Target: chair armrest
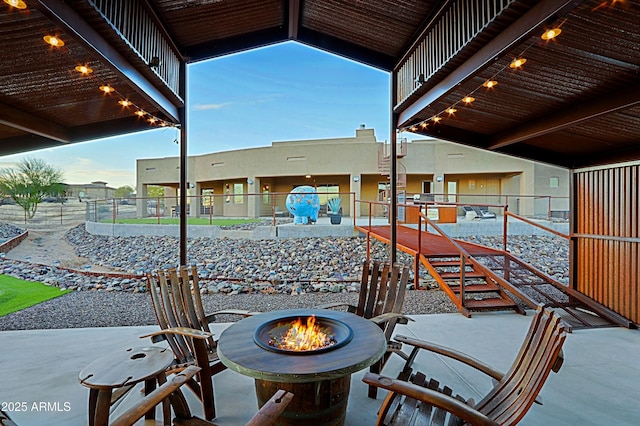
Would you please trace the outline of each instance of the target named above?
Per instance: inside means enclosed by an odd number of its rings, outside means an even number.
[[[295,394],[280,389],[272,396],[252,418],[245,426],[267,426],[275,424],[276,421],[280,415],[291,401],[294,395]]]
[[[418,349],[422,349],[443,355],[456,360],[476,369],[499,381],[503,378],[504,374],[485,363],[475,358],[453,349],[428,342],[418,339],[411,338],[406,336],[398,335],[393,338],[399,342],[413,346],[415,348],[410,357],[409,364],[412,362]]]
[[[215,321],[216,315],[239,315],[245,317],[253,316],[261,312],[254,312],[246,310],[234,309],[229,309],[227,310],[222,310],[211,313],[205,316],[206,321],[209,323]]]
[[[190,328],[182,327],[172,327],[141,336],[139,337],[142,338],[151,337],[154,342],[159,341],[155,339],[158,336],[162,336],[166,334],[176,334],[196,339],[206,339],[213,336],[213,334],[205,331]]]
[[[128,426],[133,424],[148,412],[176,391],[202,369],[195,366],[190,366],[177,374],[148,395],[144,397],[112,422],[109,424],[112,426]]]
[[[14,422],[10,419],[8,414],[4,411],[0,410],[0,425],[5,426],[17,426],[15,422]]]
[[[421,387],[405,381],[393,379],[369,372],[364,375],[362,380],[367,384],[409,396],[447,411],[473,425],[483,425],[496,426],[498,424],[477,410],[461,401],[454,398],[431,389]]]
[[[370,318],[370,322],[371,321],[377,324],[380,324],[395,318],[399,324],[406,324],[410,321],[415,321],[412,318],[399,313],[390,312],[383,314]]]
[[[314,306],[314,309],[332,309],[342,307],[346,307],[348,312],[354,313],[355,312],[357,308],[354,306],[347,303],[341,302],[332,302],[334,303],[330,303]]]

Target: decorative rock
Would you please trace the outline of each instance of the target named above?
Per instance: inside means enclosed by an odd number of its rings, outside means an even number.
[[[281,293],[288,294],[357,292],[362,260],[366,257],[366,239],[358,237],[332,238],[330,244],[323,238],[308,238],[277,240],[249,240],[196,238],[188,240],[188,255],[192,264],[198,265],[203,294],[227,293],[246,294],[258,292],[265,294]],[[66,240],[76,248],[76,254],[93,260],[94,265],[114,267],[134,274],[177,266],[179,239],[172,237],[110,237],[88,234],[81,224],[66,233]],[[142,278],[112,278],[74,273],[55,267],[36,265],[0,258],[0,271],[5,274],[54,286],[70,288],[80,291],[101,290],[112,292],[145,292],[146,280]],[[510,251],[563,283],[568,283],[568,243],[561,238],[542,236],[509,236],[508,247]],[[470,236],[462,239],[496,248],[502,248],[502,237]],[[371,245],[371,257],[380,259],[388,257],[388,247],[374,240]],[[0,223],[0,236],[12,237],[23,232],[20,228]],[[421,287],[436,288],[436,284],[423,267],[420,272]],[[397,260],[411,266],[414,258],[402,252]],[[413,283],[413,269],[409,281]]]

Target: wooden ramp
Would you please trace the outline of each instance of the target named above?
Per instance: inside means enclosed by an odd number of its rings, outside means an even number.
[[[507,252],[459,240],[454,240],[470,257],[461,256],[461,251],[453,244],[442,236],[405,226],[397,226],[397,245],[399,249],[415,257],[415,282],[418,289],[418,269],[421,262],[463,315],[470,316],[473,311],[502,310],[512,310],[524,314],[524,310],[512,297],[516,297],[534,310],[539,304],[555,309],[563,318],[568,329],[603,327],[618,325],[630,327],[631,322],[578,292],[554,280],[542,272]],[[390,226],[356,226],[357,230],[386,244],[390,244]]]

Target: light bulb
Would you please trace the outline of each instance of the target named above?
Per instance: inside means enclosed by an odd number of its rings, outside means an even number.
[[[52,46],[57,47],[61,47],[65,45],[64,41],[55,36],[47,35],[43,37],[44,41],[51,45]]]

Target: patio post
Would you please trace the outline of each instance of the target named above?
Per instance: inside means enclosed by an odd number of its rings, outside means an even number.
[[[187,72],[186,61],[181,60],[180,65],[180,74],[179,91],[183,101],[183,105],[179,108],[180,132],[180,181],[179,185],[180,191],[179,203],[180,215],[180,265],[187,265],[187,172],[187,114]]]
[[[391,265],[395,265],[397,258],[397,148],[396,144],[397,140],[397,136],[396,132],[399,114],[393,112],[393,107],[396,101],[396,89],[397,73],[391,72],[391,106],[392,110],[391,114],[390,139],[391,148],[390,153],[391,157],[390,162],[390,176],[391,196],[389,213],[390,231],[390,259]]]

